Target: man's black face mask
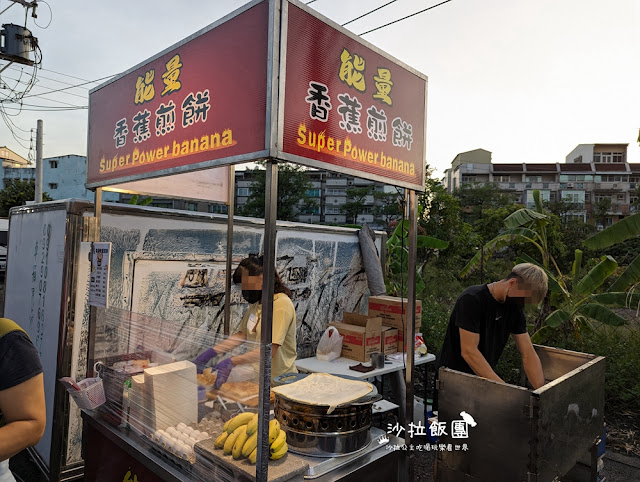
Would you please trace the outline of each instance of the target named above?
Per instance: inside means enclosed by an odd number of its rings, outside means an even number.
[[[507,296],[507,301],[519,307],[520,308],[524,308],[525,304],[525,298],[523,297],[513,297]]]
[[[257,302],[261,300],[262,295],[262,291],[260,290],[242,290],[242,295],[243,297],[248,303],[252,304]]]

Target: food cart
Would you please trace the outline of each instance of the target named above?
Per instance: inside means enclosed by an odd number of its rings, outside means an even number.
[[[109,442],[160,478],[172,476],[153,455],[135,445],[146,441],[172,455],[170,461],[182,460],[182,476],[211,478],[212,470],[224,472],[232,480],[285,480],[301,477],[331,480],[360,477],[374,471],[394,479],[411,480],[411,455],[382,448],[389,437],[366,427],[366,410],[352,419],[365,436],[357,437],[358,450],[319,461],[291,454],[277,461],[270,461],[271,337],[275,256],[278,161],[284,161],[346,173],[406,188],[409,239],[408,266],[416,264],[416,191],[424,190],[425,150],[426,77],[294,0],[256,0],[90,92],[87,187],[96,191],[95,215],[87,224],[90,242],[101,243],[102,189],[223,202],[229,205],[225,299],[231,298],[230,273],[234,256],[233,165],[265,159],[266,173],[264,236],[260,245],[264,258],[259,375],[257,379],[256,465],[245,471],[211,451],[212,438],[193,441],[190,453],[175,439],[158,432],[169,429],[203,433],[200,423],[209,424],[207,432],[219,430],[220,418],[192,414],[196,367],[186,359],[162,358],[162,343],[152,343],[149,327],[160,325],[157,340],[167,337],[166,319],[139,321],[135,315],[114,315],[107,305],[90,307],[88,370],[109,354],[99,355],[100,326],[116,318],[117,346],[125,351],[116,363],[145,371],[124,382],[131,396],[123,394],[120,422],[130,427],[112,431],[99,416],[84,414],[88,434],[84,441],[88,474],[96,474],[102,458],[89,455],[97,444]],[[413,420],[413,343],[407,343],[406,420]],[[407,312],[409,334],[415,331],[415,270],[409,270]],[[167,396],[168,379],[185,387],[179,400]],[[230,333],[231,303],[225,303],[224,337]],[[212,345],[204,333],[198,331],[199,339],[202,348]],[[343,403],[366,405],[358,396]],[[144,422],[136,429],[135,408]],[[286,464],[298,466],[279,472]],[[129,439],[136,441],[128,451]],[[140,335],[144,341],[132,344]]]

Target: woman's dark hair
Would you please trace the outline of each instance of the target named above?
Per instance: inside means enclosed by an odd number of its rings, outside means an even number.
[[[243,259],[233,273],[233,282],[237,284],[241,283],[242,275],[244,271],[251,276],[260,276],[263,272],[263,256],[255,256],[251,255],[248,257]],[[282,281],[276,269],[274,267],[274,294],[283,293],[290,297],[291,297],[291,291]]]

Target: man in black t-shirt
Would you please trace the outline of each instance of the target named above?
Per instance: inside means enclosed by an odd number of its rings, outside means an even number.
[[[546,273],[538,266],[528,263],[524,263],[515,266],[510,274],[503,280],[485,285],[472,286],[466,289],[457,300],[450,318],[448,328],[436,368],[436,377],[441,366],[501,382],[504,382],[494,371],[510,335],[513,339],[522,356],[524,369],[531,384],[536,389],[544,384],[544,377],[540,361],[534,349],[527,331],[525,317],[522,309],[525,303],[537,304],[546,296],[548,280]],[[437,391],[433,409],[437,411]]]
[[[25,448],[35,445],[43,435],[46,421],[46,412],[42,368],[38,353],[24,330],[14,322],[5,318],[0,318],[0,481],[15,481],[8,467],[8,459]]]

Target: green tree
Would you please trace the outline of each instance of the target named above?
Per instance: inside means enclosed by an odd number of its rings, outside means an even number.
[[[376,202],[376,205],[374,211],[375,218],[381,222],[385,229],[389,230],[391,222],[402,216],[402,205],[403,195],[397,192],[374,191],[373,195]]]
[[[5,181],[5,189],[0,191],[0,217],[7,217],[11,207],[24,205],[28,201],[33,201],[35,197],[35,180],[22,180],[14,179]],[[47,193],[43,192],[43,201],[51,201],[52,199]]]
[[[317,206],[317,202],[310,197],[308,192],[313,186],[302,166],[286,163],[278,163],[277,220],[296,221],[298,214],[312,212]],[[265,208],[266,172],[264,168],[264,163],[257,163],[263,167],[254,169],[253,174],[255,179],[251,186],[251,192],[244,206],[238,210],[241,215],[264,218]]]
[[[129,201],[128,204],[133,205],[137,205],[144,206],[149,205],[152,201],[153,203],[153,198],[151,197],[145,197],[139,198],[138,194],[134,194]]]
[[[365,211],[365,198],[373,193],[373,186],[364,186],[360,187],[347,188],[346,191],[347,201],[340,209],[342,213],[346,215],[347,221],[357,225],[357,217]]]
[[[458,200],[463,211],[462,216],[467,223],[472,224],[477,220],[483,217],[484,210],[508,205],[514,202],[514,196],[503,192],[497,184],[490,183],[484,184],[464,184],[453,193]]]
[[[611,211],[612,205],[612,201],[610,197],[604,197],[595,201],[593,208],[593,212],[594,218],[597,224],[604,226],[607,215],[607,213]]]

